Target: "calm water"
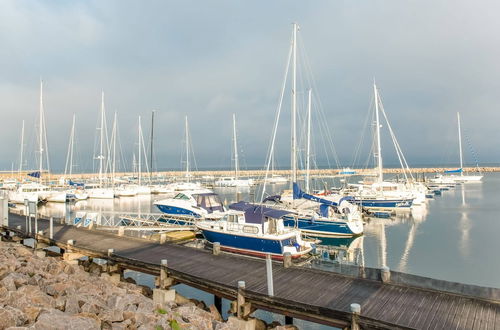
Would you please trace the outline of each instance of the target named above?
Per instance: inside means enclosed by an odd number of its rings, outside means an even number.
[[[369,267],[379,267],[386,263],[392,270],[452,281],[500,288],[500,240],[498,236],[500,232],[500,173],[487,173],[483,179],[483,183],[461,185],[429,200],[426,207],[420,207],[411,212],[399,214],[392,219],[367,219],[364,235],[359,239],[341,243],[347,245],[347,249],[357,247],[362,253],[362,262]],[[157,212],[151,202],[165,197],[160,195],[134,197],[111,200],[88,200],[71,205],[47,204],[41,211],[56,216],[64,216],[78,210],[152,212]],[[240,199],[260,199],[260,193],[232,188],[215,189],[226,202],[230,203]],[[178,289],[182,294],[204,300],[207,304],[211,304],[213,298],[209,295],[181,285]],[[260,317],[269,321],[273,319],[283,322],[283,316],[260,312]],[[270,194],[277,193],[288,186],[286,185],[270,185],[267,190]],[[308,323],[295,323],[299,326],[313,327]],[[325,328],[314,324],[314,328]]]

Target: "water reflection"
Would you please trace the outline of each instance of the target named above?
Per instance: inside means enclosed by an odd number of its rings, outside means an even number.
[[[462,256],[467,257],[470,255],[470,251],[469,240],[470,239],[469,234],[471,229],[471,225],[470,221],[468,217],[467,206],[465,198],[465,186],[461,184],[461,193],[462,201],[460,213],[461,215],[459,223],[459,229],[461,234],[460,239],[459,249]]]

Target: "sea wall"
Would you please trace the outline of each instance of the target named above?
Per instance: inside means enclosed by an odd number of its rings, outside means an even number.
[[[196,171],[189,172],[191,176],[195,177],[214,176],[212,177],[230,176],[234,176],[234,171],[226,170],[210,170]],[[456,170],[457,167],[452,168],[446,167],[425,167],[423,168],[412,168],[411,171],[413,174],[422,173],[434,174],[435,173],[442,173],[447,170]],[[473,173],[500,172],[500,167],[466,167],[463,171]],[[337,169],[312,169],[309,174],[319,176],[338,175],[341,170]],[[154,176],[173,177],[183,178],[186,172],[180,171],[155,171]],[[240,170],[239,175],[243,177],[263,177],[265,174],[265,170]],[[32,171],[25,171],[20,175],[16,172],[6,171],[0,173],[0,178],[5,179],[15,177],[24,177]],[[97,178],[99,174],[93,173],[81,173],[72,175],[73,180],[84,179]],[[358,174],[362,175],[375,174],[374,169],[352,169]],[[402,168],[384,168],[384,173],[394,174],[403,173]],[[272,174],[287,176],[291,174],[290,170],[275,170]],[[64,176],[63,174],[53,173],[43,176],[45,177],[49,176],[51,180],[56,180]],[[129,172],[115,173],[116,177],[127,176],[134,176],[136,173]],[[299,170],[299,174],[305,174],[305,170]]]

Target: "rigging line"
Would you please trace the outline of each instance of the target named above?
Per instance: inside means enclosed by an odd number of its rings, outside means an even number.
[[[405,172],[408,172],[412,180],[414,180],[414,177],[408,164],[405,157],[401,147],[394,133],[386,115],[382,100],[379,94],[379,100],[381,109],[389,129],[399,159],[399,153],[401,156],[400,163],[403,168],[403,172],[405,176],[405,179],[408,180],[407,173]],[[403,163],[401,163],[401,158],[403,161]]]
[[[292,41],[290,41],[290,46],[287,58],[284,77],[278,103],[271,139],[270,143],[268,147],[268,152],[266,162],[266,169],[264,177],[264,182],[262,186],[262,191],[260,200],[262,201],[266,192],[266,185],[271,163],[275,157],[274,156],[274,149],[276,137],[283,101],[288,75],[292,54],[292,47],[293,49]]]
[[[479,158],[477,154],[473,148],[472,145],[467,129],[462,127],[463,135],[465,138],[466,143],[468,148],[472,155],[474,159],[476,167],[479,168],[479,162],[478,158]]]
[[[412,179],[414,179],[409,168],[395,135],[389,122],[385,111],[384,108],[382,100],[379,93],[378,97],[379,101],[379,105],[386,122],[391,137],[395,148],[398,159],[403,170],[403,173],[406,181],[408,181],[407,170],[410,175]],[[406,164],[406,169],[405,167]]]
[[[327,123],[328,123],[327,119],[322,102],[317,93],[315,93],[314,96],[315,105],[317,105],[319,118],[320,122],[320,127],[322,126],[326,132],[325,136],[330,147],[336,163],[337,167],[341,168],[341,164],[333,142],[333,133],[331,133]],[[317,87],[312,68],[310,64],[309,57],[305,46],[302,49],[304,65],[306,73],[308,73],[308,79],[309,85],[314,91],[319,91],[318,87]],[[305,44],[300,33],[299,34],[299,40],[304,46]],[[330,162],[328,166],[331,166]]]
[[[374,97],[375,96],[371,95],[367,113],[366,114],[362,130],[361,129],[362,135],[361,133],[360,139],[354,151],[353,156],[352,168],[354,168],[357,166],[361,165],[361,162],[358,164],[361,148],[363,144],[370,120],[370,115],[372,115],[372,108],[371,106],[373,102]]]

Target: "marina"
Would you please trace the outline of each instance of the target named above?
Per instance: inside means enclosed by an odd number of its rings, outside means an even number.
[[[487,329],[500,330],[500,203],[500,170],[498,152],[497,76],[498,22],[494,17],[496,4],[472,4],[459,0],[450,16],[448,3],[318,3],[280,2],[266,5],[224,2],[213,4],[146,3],[139,6],[112,0],[108,3],[26,4],[9,0],[1,5],[0,38],[4,46],[5,80],[0,84],[2,116],[0,171],[0,310],[0,329],[173,329],[252,330]]]

